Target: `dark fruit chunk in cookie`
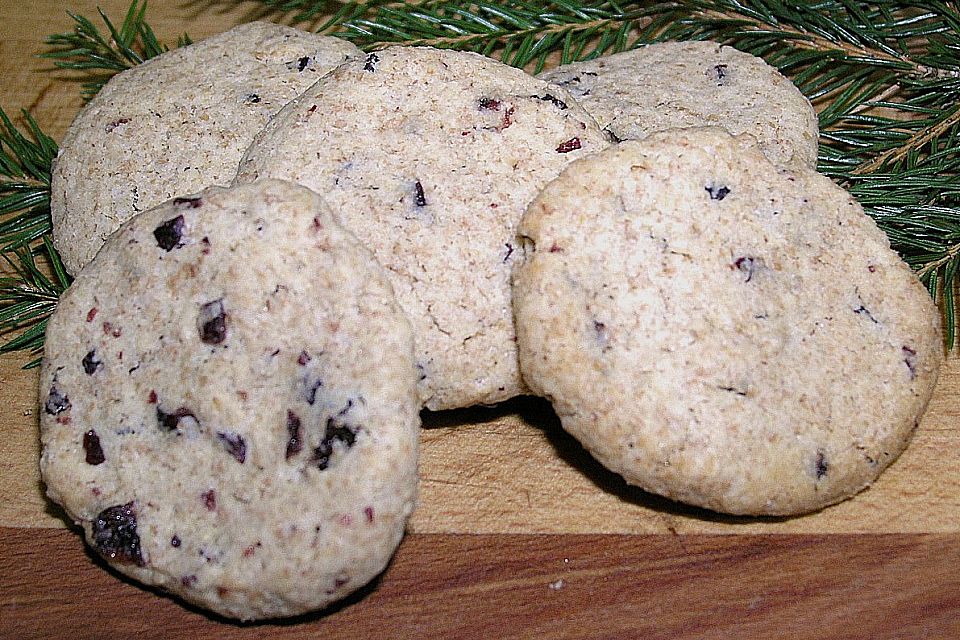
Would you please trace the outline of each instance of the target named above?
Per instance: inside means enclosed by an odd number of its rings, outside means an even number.
[[[319,446],[315,448],[313,455],[313,461],[317,463],[319,469],[323,470],[327,468],[334,451],[335,444],[339,442],[347,448],[352,447],[356,440],[356,429],[348,425],[339,423],[332,417],[327,420],[325,432],[324,436]]]
[[[95,431],[91,429],[84,434],[82,444],[85,454],[85,462],[95,466],[103,463],[105,460],[99,437]]]
[[[366,57],[364,66],[363,68],[365,71],[374,72],[376,71],[376,63],[378,63],[380,59],[378,55],[373,52]]]
[[[714,186],[706,186],[705,189],[708,192],[710,199],[720,201],[724,199],[730,192],[729,188],[725,186]]]
[[[298,415],[288,409],[286,425],[288,436],[288,440],[285,453],[285,458],[289,460],[292,457],[298,454],[302,449],[303,444],[302,435],[302,422]]]
[[[168,252],[180,245],[184,223],[184,217],[181,215],[167,221],[156,227],[153,233],[159,247]]]
[[[218,432],[217,437],[223,445],[226,451],[240,463],[244,463],[246,455],[246,443],[241,435],[231,432]]]
[[[92,522],[92,536],[94,545],[102,555],[117,562],[135,564],[141,567],[145,564],[141,555],[140,539],[137,530],[137,520],[134,501],[123,505],[116,505],[103,510],[98,515]]]
[[[99,360],[96,354],[96,349],[91,349],[82,360],[82,364],[84,371],[87,375],[91,375],[102,365],[102,361]]]
[[[52,415],[57,415],[71,408],[71,404],[67,395],[61,392],[59,388],[55,384],[51,386],[44,408],[46,413]]]
[[[567,153],[581,148],[581,142],[579,137],[575,137],[561,143],[555,150],[559,153]]]
[[[178,430],[181,420],[185,418],[191,419],[195,422],[198,422],[195,414],[185,407],[181,407],[177,409],[172,413],[165,413],[158,405],[156,412],[158,422],[161,427],[169,431]]]
[[[224,310],[222,299],[218,299],[201,306],[198,318],[198,328],[201,341],[207,344],[218,344],[223,342],[226,337],[226,314]]]

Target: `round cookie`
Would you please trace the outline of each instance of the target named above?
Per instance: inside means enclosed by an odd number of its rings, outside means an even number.
[[[502,401],[523,392],[517,365],[509,286],[511,265],[516,256],[515,228],[527,203],[571,161],[606,146],[608,141],[590,117],[562,90],[479,54],[424,48],[395,47],[343,64],[286,107],[256,139],[241,165],[238,181],[269,177],[292,180],[320,192],[388,270],[400,303],[413,322],[423,402],[431,410]]]
[[[786,515],[810,511],[844,499],[869,485],[904,449],[932,393],[942,356],[939,315],[927,291],[891,249],[888,240],[850,195],[814,171],[778,169],[765,159],[749,136],[735,138],[717,128],[671,130],[624,143],[570,165],[530,206],[520,225],[526,255],[515,270],[514,300],[521,368],[530,389],[551,400],[562,423],[598,460],[632,484],[679,501],[734,514]]]
[[[254,22],[159,56],[113,77],[78,115],[63,139],[51,176],[51,208],[54,242],[69,272],[75,274],[96,254],[106,237],[132,216],[181,194],[232,181],[243,152],[267,122],[285,105],[345,58],[362,54],[352,43],[265,22]]]
[[[706,41],[653,44],[613,55],[566,65],[541,73],[539,77],[567,88],[601,125],[620,139],[641,139],[654,132],[677,127],[718,126],[733,134],[747,133],[757,138],[761,150],[774,164],[816,167],[818,148],[818,120],[812,105],[790,81],[761,59],[733,48]]]
[[[295,184],[267,181],[233,189],[211,188],[193,197],[176,199],[133,218],[114,234],[63,296],[49,324],[40,381],[41,469],[48,493],[83,528],[89,544],[119,571],[225,616],[249,620],[294,615],[317,609],[358,589],[383,570],[401,538],[415,500],[419,414],[411,330],[380,267],[369,252],[339,224],[317,195]]]

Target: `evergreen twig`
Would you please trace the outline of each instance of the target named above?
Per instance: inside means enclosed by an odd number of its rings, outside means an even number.
[[[784,3],[779,0],[667,0],[656,2],[601,0],[505,0],[501,2],[457,0],[330,2],[326,0],[261,0],[296,23],[326,19],[318,29],[349,39],[368,51],[395,44],[418,44],[477,51],[536,73],[549,62],[570,63],[666,40],[714,40],[762,57],[787,75],[818,107],[821,130],[819,170],[849,190],[887,234],[894,249],[912,266],[943,309],[948,343],[954,342],[958,301],[954,293],[960,271],[960,85],[960,14],[953,3],[913,0],[819,0],[815,3]],[[41,347],[45,320],[68,280],[49,241],[49,163],[57,149],[27,115],[27,135],[19,133],[4,114],[0,120],[0,247],[15,276],[0,281],[0,331],[26,330],[0,351]],[[119,29],[101,12],[105,35],[88,19],[74,15],[75,31],[50,37],[48,54],[58,68],[82,71],[88,98],[112,75],[165,51],[145,21],[146,2],[133,1]],[[47,279],[35,261],[38,253],[45,253],[55,276]]]
[[[56,68],[81,72],[83,97],[87,100],[93,97],[112,76],[167,51],[169,47],[159,42],[145,18],[147,6],[146,1],[133,0],[119,29],[99,8],[98,12],[107,32],[102,32],[93,21],[83,16],[68,12],[75,24],[73,31],[49,36],[45,42],[51,49],[39,56],[53,60]],[[178,46],[190,45],[191,39],[184,33],[178,40]]]

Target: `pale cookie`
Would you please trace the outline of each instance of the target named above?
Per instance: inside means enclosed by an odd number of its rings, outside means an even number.
[[[685,129],[653,134],[642,142],[629,141],[571,165],[529,206],[518,231],[525,239],[525,258],[515,271],[514,298],[521,368],[532,391],[550,399],[564,426],[604,465],[646,490],[687,503],[734,514],[793,514],[814,510],[846,498],[870,484],[904,449],[930,397],[942,358],[939,313],[924,287],[891,249],[886,237],[848,193],[813,171],[777,169],[755,148],[752,137],[734,138],[719,129]]]
[[[42,471],[48,494],[84,529],[88,543],[119,571],[223,615],[248,620],[294,615],[317,609],[358,589],[382,571],[400,540],[415,501],[418,416],[412,332],[379,265],[312,192],[290,183],[267,181],[230,190],[214,188],[166,203],[122,225],[64,294],[49,325],[40,382]]]
[[[600,124],[620,139],[641,139],[654,132],[677,127],[718,126],[733,134],[747,133],[757,138],[761,150],[774,164],[816,167],[818,147],[818,123],[816,114],[810,103],[790,81],[761,59],[733,48],[710,42],[670,42],[646,46],[618,54],[567,65],[542,73],[539,77],[567,88]]]
[[[606,138],[593,121],[563,90],[481,55],[444,50],[400,47],[383,50],[339,67],[282,111],[253,144],[240,168],[239,181],[271,176],[296,181],[320,192],[389,271],[399,302],[413,322],[421,382],[421,399],[430,410],[499,402],[523,392],[517,364],[510,301],[509,274],[516,255],[515,228],[524,209],[542,187],[573,159],[607,146]]]
[[[172,50],[113,77],[79,114],[65,136],[52,171],[51,206],[54,242],[68,271],[74,274],[96,254],[106,237],[135,214],[182,194],[233,181],[241,155],[256,135],[281,108],[345,58],[362,54],[354,45],[341,40],[264,22],[253,22],[183,48]]]

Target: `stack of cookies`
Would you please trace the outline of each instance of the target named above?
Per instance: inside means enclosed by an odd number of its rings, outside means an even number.
[[[867,486],[904,449],[931,393],[942,357],[938,313],[925,290],[852,198],[816,172],[816,115],[797,89],[760,59],[711,43],[668,43],[549,71],[538,78],[476,54],[403,46],[365,54],[343,41],[255,22],[157,58],[115,77],[73,122],[53,171],[54,240],[75,280],[49,324],[41,380],[42,470],[49,494],[83,527],[89,544],[122,572],[225,616],[246,620],[282,617],[316,610],[354,591],[384,570],[415,504],[418,412],[495,403],[529,391],[549,399],[567,430],[607,467],[649,492],[734,514],[797,514],[835,503]]]

